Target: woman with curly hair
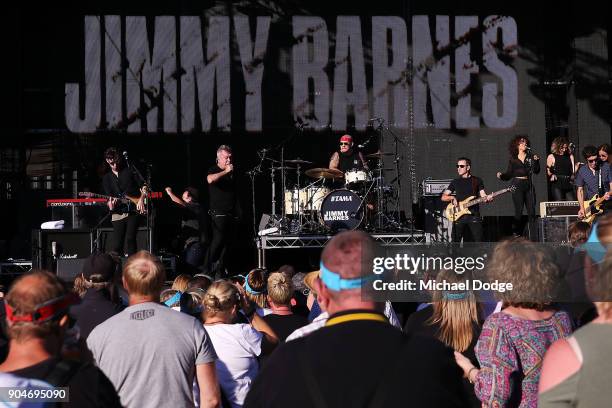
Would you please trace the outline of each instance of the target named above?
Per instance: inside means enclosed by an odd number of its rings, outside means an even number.
[[[526,207],[530,221],[535,217],[535,192],[530,179],[532,174],[538,174],[540,170],[539,156],[531,154],[530,145],[528,137],[523,135],[519,135],[512,139],[509,145],[510,158],[506,172],[497,172],[497,178],[504,181],[511,180],[511,184],[516,187],[512,195],[514,207],[513,233],[517,236],[523,233],[522,219],[523,207]]]
[[[551,148],[551,152],[547,158],[547,174],[551,187],[551,193],[553,201],[576,200],[576,195],[572,182],[574,177],[575,161],[573,154],[569,150],[569,142],[567,138],[563,137],[557,137],[552,141]]]
[[[560,274],[552,253],[547,251],[537,244],[520,238],[499,243],[494,250],[487,271],[487,276],[490,281],[508,282],[513,285],[512,290],[496,293],[503,302],[503,310],[488,317],[484,324],[476,346],[476,354],[481,368],[476,367],[471,361],[460,353],[455,352],[457,363],[462,368],[467,379],[474,384],[474,390],[484,407],[510,407],[533,408],[537,407],[538,387],[542,362],[546,351],[554,341],[570,336],[572,329],[570,319],[566,312],[556,310],[551,300],[556,292],[560,278]]]

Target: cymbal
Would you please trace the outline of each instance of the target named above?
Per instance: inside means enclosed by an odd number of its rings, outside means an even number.
[[[305,160],[303,160],[299,158],[292,160],[287,160],[283,161],[286,163],[295,164],[301,164],[299,165],[306,164],[312,164],[313,162]]]
[[[380,158],[383,156],[392,156],[395,154],[393,153],[387,152],[383,152],[377,151],[379,152],[369,154],[364,157],[369,158]]]
[[[272,170],[297,170],[296,167],[291,167],[287,166],[283,167],[280,166],[276,167],[271,167]]]
[[[305,171],[305,174],[310,177],[318,179],[320,178],[333,179],[339,179],[344,178],[344,174],[340,170],[328,168],[314,168]]]

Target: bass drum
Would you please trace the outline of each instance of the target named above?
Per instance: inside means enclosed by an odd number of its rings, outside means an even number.
[[[355,192],[345,189],[340,189],[330,192],[324,199],[321,205],[320,219],[323,224],[334,232],[345,230],[352,230],[358,228],[362,222],[364,217],[364,211],[361,198]]]

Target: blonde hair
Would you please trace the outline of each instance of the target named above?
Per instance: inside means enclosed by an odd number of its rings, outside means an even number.
[[[126,288],[130,296],[134,295],[149,296],[153,296],[158,297],[165,282],[165,271],[163,265],[158,258],[147,251],[142,250],[129,257],[123,269],[123,278],[127,287]]]
[[[189,275],[185,274],[179,274],[174,280],[172,285],[172,289],[175,289],[184,292],[187,290],[188,285],[191,278]]]
[[[270,275],[268,279],[267,286],[268,295],[272,301],[276,304],[281,305],[290,305],[291,299],[294,291],[292,282],[285,273],[275,272]]]
[[[474,336],[474,325],[479,323],[479,312],[475,294],[471,291],[458,292],[440,291],[434,291],[433,296],[433,315],[426,323],[432,325],[439,324],[440,328],[437,334],[438,339],[456,351],[463,352],[469,348]],[[443,270],[436,279],[445,280],[451,283],[457,283],[467,281],[466,277],[458,274],[451,270]]]
[[[561,137],[558,137],[554,138],[551,144],[551,153],[555,154],[559,154],[560,150],[563,145],[567,145],[570,143],[569,142],[568,138],[560,136]]]
[[[202,303],[204,307],[204,312],[205,318],[215,317],[218,314],[229,312],[233,307],[233,306],[238,304],[239,298],[239,293],[237,288],[230,282],[223,280],[214,282],[209,288],[204,296]]]

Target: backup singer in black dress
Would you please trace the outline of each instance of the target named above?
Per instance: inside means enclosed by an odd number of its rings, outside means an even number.
[[[567,138],[563,137],[557,137],[552,141],[551,148],[551,153],[547,158],[547,175],[551,185],[551,192],[553,201],[560,201],[565,200],[567,201],[576,200],[576,196],[573,184],[575,164],[574,156],[569,150],[569,142]]]
[[[535,191],[530,179],[532,174],[538,174],[540,170],[539,156],[531,154],[529,146],[529,139],[525,136],[520,135],[513,138],[509,145],[510,158],[507,169],[504,173],[498,172],[496,178],[506,181],[511,180],[511,184],[515,186],[516,188],[512,195],[514,207],[513,233],[521,236],[523,231],[522,218],[523,207],[526,207],[529,219],[532,220],[535,216]]]
[[[237,198],[237,186],[232,157],[232,149],[226,145],[221,145],[217,150],[216,164],[208,170],[207,181],[209,189],[209,213],[211,217],[212,238],[205,262],[205,267],[208,273],[213,274],[218,278],[225,277],[225,259],[231,240],[231,236],[235,219],[240,216],[240,209]]]

